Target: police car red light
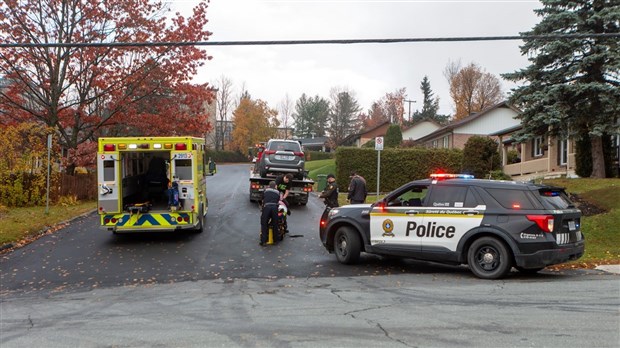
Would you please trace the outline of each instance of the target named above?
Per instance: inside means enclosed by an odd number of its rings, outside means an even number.
[[[549,233],[553,231],[554,223],[554,217],[551,215],[526,215],[526,218],[531,221],[536,223],[540,229],[544,231]]]

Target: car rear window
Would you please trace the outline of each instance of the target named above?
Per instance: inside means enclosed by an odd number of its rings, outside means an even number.
[[[269,150],[278,151],[280,151],[301,152],[301,148],[299,143],[295,142],[274,141],[269,144]]]
[[[529,191],[509,189],[486,189],[487,192],[501,205],[505,208],[510,209],[520,209],[524,210],[541,209],[543,208],[541,204],[534,199]]]
[[[539,190],[541,199],[545,202],[550,204],[554,209],[561,209],[574,208],[574,204],[570,200],[566,193],[562,190],[546,189]]]

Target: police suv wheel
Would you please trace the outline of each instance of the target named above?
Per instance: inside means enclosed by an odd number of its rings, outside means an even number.
[[[361,241],[358,233],[349,227],[341,227],[336,232],[334,238],[334,251],[337,259],[340,263],[347,264],[351,264],[356,263],[359,259],[361,248]]]
[[[512,266],[512,257],[504,243],[493,237],[483,237],[473,242],[468,251],[468,265],[472,272],[478,277],[484,279],[496,279],[503,278],[510,270]]]

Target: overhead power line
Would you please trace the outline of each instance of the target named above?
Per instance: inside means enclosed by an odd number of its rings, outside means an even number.
[[[260,41],[200,41],[196,42],[192,41],[170,42],[107,42],[91,43],[87,42],[73,43],[0,43],[0,48],[21,48],[70,47],[143,47],[158,46],[163,47],[167,46],[171,47],[180,46],[259,46],[282,45],[306,45],[329,44],[373,44],[427,42],[457,42],[480,41],[494,41],[517,40],[531,39],[546,40],[569,39],[604,38],[620,38],[620,33],[585,33],[583,34],[560,34],[538,35],[496,36],[466,37],[412,38],[372,39],[336,39],[330,40],[326,39],[312,40],[282,40]]]

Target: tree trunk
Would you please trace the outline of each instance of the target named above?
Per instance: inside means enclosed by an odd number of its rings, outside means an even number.
[[[603,142],[601,136],[591,136],[592,165],[592,172],[590,177],[595,178],[605,178],[605,167],[603,147]]]

